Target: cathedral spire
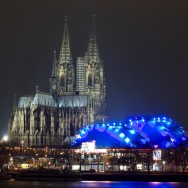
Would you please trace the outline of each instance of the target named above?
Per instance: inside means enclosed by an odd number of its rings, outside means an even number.
[[[16,95],[14,95],[14,99],[13,106],[12,115],[14,115],[16,111],[17,105],[17,99]]]
[[[59,60],[59,64],[70,63],[72,60],[71,52],[70,47],[69,29],[68,28],[68,16],[65,16],[65,20],[64,29],[63,37],[60,53]]]
[[[54,48],[54,56],[53,63],[52,76],[53,78],[57,77],[57,64],[56,55],[56,51]]]
[[[95,61],[99,58],[99,54],[96,38],[96,32],[95,19],[95,15],[92,15],[92,21],[90,33],[89,38],[87,53],[90,59],[94,60]]]

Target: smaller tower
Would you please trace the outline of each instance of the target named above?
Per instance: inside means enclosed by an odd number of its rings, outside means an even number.
[[[50,92],[53,96],[55,98],[57,97],[58,91],[58,84],[57,69],[57,63],[56,56],[56,52],[54,49],[53,67],[52,72],[52,77],[50,79]]]

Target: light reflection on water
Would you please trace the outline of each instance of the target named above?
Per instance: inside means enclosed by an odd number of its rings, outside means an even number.
[[[71,187],[80,188],[86,187],[91,188],[186,188],[188,187],[188,183],[174,182],[134,182],[110,181],[91,181],[71,182],[48,182],[30,181],[1,181],[0,183],[0,187],[3,188],[28,188],[53,188],[51,187],[60,188],[67,188]]]

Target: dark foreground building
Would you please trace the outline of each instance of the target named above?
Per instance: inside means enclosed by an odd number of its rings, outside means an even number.
[[[96,39],[94,17],[93,15],[91,29],[89,37],[88,46],[84,57],[78,57],[76,63],[72,59],[68,25],[67,16],[65,20],[63,38],[58,60],[56,60],[56,52],[54,52],[52,75],[50,79],[50,89],[49,93],[46,93],[39,91],[37,86],[35,95],[27,96],[22,96],[14,103],[13,112],[9,121],[9,138],[12,142],[26,146],[39,145],[61,145],[66,137],[75,135],[78,129],[84,125],[96,121],[100,122],[105,120],[105,98],[106,94],[105,89],[105,81],[103,63],[100,57]]]

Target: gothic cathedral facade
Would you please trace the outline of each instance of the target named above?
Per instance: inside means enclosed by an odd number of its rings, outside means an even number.
[[[67,16],[65,18],[63,38],[59,55],[59,58],[56,58],[56,52],[54,51],[53,65],[51,78],[49,79],[50,85],[50,89],[49,93],[45,93],[38,90],[37,86],[35,95],[27,96],[22,96],[17,100],[15,100],[13,107],[13,111],[9,120],[9,137],[12,142],[17,144],[24,143],[25,147],[36,146],[62,145],[66,139],[75,136],[79,128],[85,125],[98,121],[100,122],[106,120],[105,108],[106,110],[106,89],[103,63],[100,57],[96,38],[95,25],[95,19],[93,15],[87,50],[84,57],[78,57],[74,64],[71,52],[71,49]]]

